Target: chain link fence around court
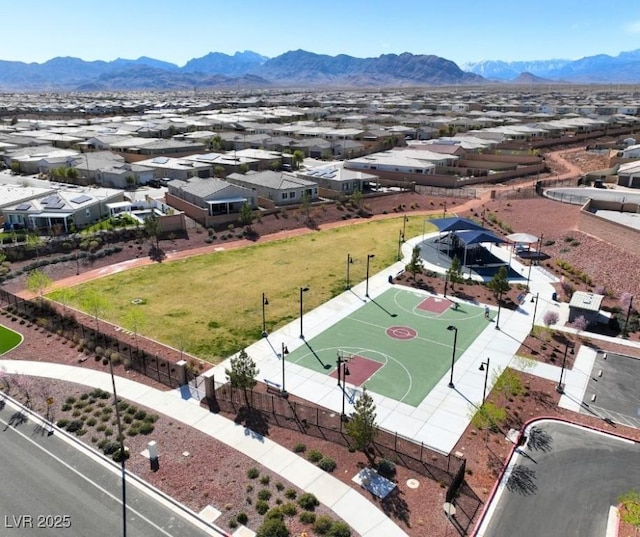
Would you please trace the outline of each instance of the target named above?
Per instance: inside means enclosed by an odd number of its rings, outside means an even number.
[[[242,418],[252,413],[251,422],[259,428],[256,432],[267,435],[269,426],[283,427],[329,441],[349,448],[353,448],[353,441],[347,434],[340,413],[329,409],[310,405],[269,393],[247,391],[246,396],[249,402],[250,410],[246,406],[244,390],[232,389],[230,384],[215,384],[215,401],[210,401],[211,408]],[[384,458],[437,482],[444,486],[449,486],[463,465],[463,461],[457,457],[443,454],[396,433],[380,428],[372,447],[374,455]]]

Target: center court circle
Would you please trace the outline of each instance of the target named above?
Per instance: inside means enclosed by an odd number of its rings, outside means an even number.
[[[390,337],[395,339],[404,340],[409,340],[414,339],[418,335],[416,330],[410,327],[402,326],[393,326],[386,329],[386,334]]]

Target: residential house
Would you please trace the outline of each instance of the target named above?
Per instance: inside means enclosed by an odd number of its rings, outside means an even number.
[[[207,163],[185,158],[175,158],[163,156],[159,156],[149,159],[138,161],[137,165],[153,169],[155,177],[159,179],[163,178],[176,179],[185,181],[193,177],[210,177],[212,174],[212,166]]]
[[[290,173],[284,172],[267,171],[257,172],[251,171],[245,174],[232,173],[226,179],[232,183],[255,191],[259,196],[272,201],[277,205],[291,205],[301,203],[305,195],[309,196],[311,201],[318,200],[318,187],[317,183],[298,177]]]
[[[379,176],[355,170],[346,169],[343,162],[327,165],[319,166],[301,171],[295,173],[299,177],[317,183],[319,187],[341,193],[347,195],[352,193],[357,190],[362,192],[366,184],[371,183],[376,183]]]
[[[616,183],[620,186],[632,188],[640,188],[640,159],[635,161],[628,162],[619,165],[617,173],[618,177],[618,182]]]
[[[252,209],[258,206],[257,199],[258,195],[255,191],[220,179],[212,178],[192,178],[188,181],[173,180],[168,183],[168,191],[165,197],[167,203],[183,212],[191,218],[205,226],[212,225],[218,223],[237,220],[241,208],[247,203]]]
[[[5,194],[15,201],[0,207],[3,216],[6,223],[19,225],[28,229],[43,230],[59,228],[63,232],[71,232],[75,229],[81,229],[99,221],[109,215],[107,204],[124,200],[124,193],[119,190],[100,188],[85,188],[74,186],[66,188],[44,189],[37,189],[26,187],[22,199],[16,202],[16,194],[9,191],[17,187],[13,185],[0,185],[0,196],[3,200]]]

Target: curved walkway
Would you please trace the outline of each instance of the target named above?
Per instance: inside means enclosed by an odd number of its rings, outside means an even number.
[[[378,507],[355,490],[289,450],[268,439],[263,437],[228,419],[210,412],[191,401],[182,399],[177,391],[161,391],[122,377],[116,376],[119,396],[157,411],[171,418],[221,441],[255,460],[262,465],[303,490],[315,494],[319,501],[331,509],[363,537],[407,537],[406,533],[387,517]],[[43,364],[39,362],[12,360],[0,360],[0,368],[5,368],[8,374],[20,374],[68,381],[112,392],[111,376],[107,373],[83,368],[52,363],[43,368]]]

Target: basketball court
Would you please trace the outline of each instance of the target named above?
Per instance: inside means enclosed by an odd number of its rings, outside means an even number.
[[[338,378],[338,356],[343,364],[341,374],[346,373],[346,385],[358,388],[365,386],[368,390],[416,407],[451,368],[455,332],[447,327],[457,327],[456,361],[488,324],[482,307],[463,303],[457,305],[451,300],[417,291],[391,288],[312,339],[306,340],[303,345],[287,356],[288,361],[334,378]]]

